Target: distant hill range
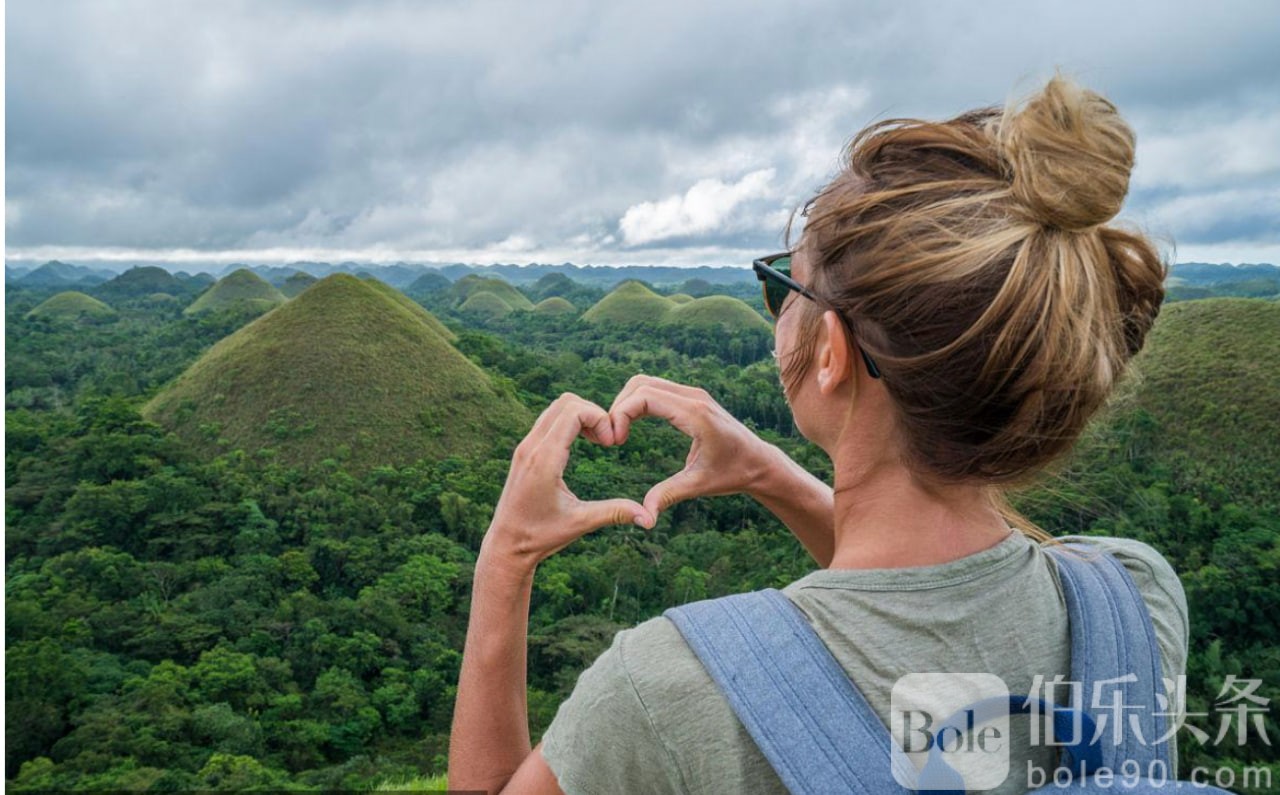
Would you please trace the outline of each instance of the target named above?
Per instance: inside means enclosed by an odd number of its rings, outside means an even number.
[[[71,287],[85,287],[105,282],[116,275],[110,271],[66,263],[54,260],[45,263],[12,280],[14,284],[26,287],[43,287],[48,288]],[[7,279],[11,278],[6,274]]]
[[[546,277],[565,278],[579,285],[608,290],[631,279],[666,289],[675,288],[696,298],[718,292],[735,294],[755,286],[755,276],[746,263],[740,266],[706,266],[680,267],[656,265],[584,266],[571,263],[518,265],[514,264],[475,265],[456,263],[380,263],[299,261],[283,265],[257,265],[238,263],[216,268],[216,276],[223,277],[241,269],[250,270],[289,296],[305,288],[309,279],[318,279],[335,273],[366,274],[415,296],[449,288],[441,279],[454,283],[468,276],[496,278],[518,287],[534,289],[539,283],[550,286],[535,301],[558,294],[564,296],[563,287],[553,287]],[[1168,285],[1171,300],[1228,295],[1266,297],[1280,292],[1280,266],[1265,264],[1234,265],[1199,263],[1185,263],[1174,266]],[[11,285],[34,288],[83,288],[109,281],[119,271],[55,261],[39,264],[17,261],[6,265],[6,277]],[[161,265],[180,279],[193,269],[188,265]],[[212,284],[215,276],[198,272],[193,278]]]
[[[209,455],[235,447],[251,454],[267,447],[284,463],[307,466],[333,458],[355,473],[380,465],[405,465],[422,458],[488,455],[494,442],[528,430],[533,416],[516,398],[451,345],[452,335],[428,312],[383,283],[334,273],[220,341],[143,407],[145,416],[173,430],[186,444]]]
[[[1265,264],[1252,264],[1229,266],[1201,263],[1185,263],[1174,266],[1167,284],[1167,298],[1171,301],[1216,297],[1251,297],[1268,298],[1280,296],[1280,266]]]

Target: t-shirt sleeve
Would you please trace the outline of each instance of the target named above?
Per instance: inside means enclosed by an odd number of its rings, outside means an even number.
[[[604,795],[612,793],[678,793],[680,789],[673,779],[674,762],[662,742],[627,670],[623,650],[632,630],[623,630],[616,635],[612,644],[579,678],[571,695],[561,705],[542,739],[542,754],[566,795]]]
[[[1150,545],[1131,539],[1086,536],[1061,539],[1095,544],[1111,554],[1126,568],[1148,608],[1161,657],[1162,674],[1165,679],[1168,694],[1180,699],[1185,691],[1178,687],[1179,679],[1185,677],[1189,637],[1188,607],[1184,589],[1177,574],[1165,558]],[[1166,706],[1166,710],[1176,705],[1179,713],[1177,719],[1168,716],[1164,719],[1170,729],[1185,718],[1185,703]],[[1169,739],[1170,757],[1176,767],[1177,759],[1177,734]]]

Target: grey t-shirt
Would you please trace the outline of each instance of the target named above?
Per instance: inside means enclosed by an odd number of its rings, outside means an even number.
[[[944,671],[992,673],[1004,680],[1012,694],[1030,692],[1035,674],[1070,679],[1070,642],[1065,604],[1056,574],[1040,546],[1017,531],[992,548],[940,565],[904,569],[816,570],[782,590],[799,608],[887,726],[893,683],[908,673]],[[542,738],[542,754],[567,795],[601,795],[621,793],[787,793],[786,789],[673,623],[660,616],[617,634],[611,646],[582,675]],[[1072,539],[1095,544],[1116,556],[1130,572],[1151,613],[1166,679],[1185,672],[1188,625],[1185,596],[1177,575],[1159,553],[1144,543],[1125,539],[1092,537]],[[993,793],[1000,795],[1025,791],[1027,763],[1053,774],[1053,749],[1030,746],[1029,721],[1010,719],[1011,774]]]

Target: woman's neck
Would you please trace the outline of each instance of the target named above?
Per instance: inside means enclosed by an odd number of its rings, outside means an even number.
[[[896,568],[926,566],[949,562],[995,546],[1013,532],[981,486],[931,486],[923,483],[900,464],[881,462],[870,466],[835,463],[834,498],[834,556],[828,568]]]

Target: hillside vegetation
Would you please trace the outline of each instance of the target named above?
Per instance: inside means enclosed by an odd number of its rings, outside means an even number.
[[[728,296],[709,296],[682,302],[678,302],[668,298],[674,305],[663,319],[664,323],[694,327],[710,327],[733,331],[748,329],[756,329],[767,332],[771,329],[771,324],[757,312],[739,299]]]
[[[572,314],[577,311],[573,304],[564,298],[559,296],[552,296],[541,301],[534,306],[534,311],[539,313],[555,315],[564,314]]]
[[[1278,509],[1280,474],[1280,303],[1256,299],[1217,298],[1165,304],[1144,349],[1134,361],[1135,375],[1111,409],[1108,419],[1113,426],[1123,426],[1129,435],[1128,455],[1141,454],[1175,469],[1180,477],[1194,482],[1216,484],[1245,502]]]
[[[317,277],[302,271],[296,271],[285,279],[281,284],[279,288],[282,294],[289,298],[295,297],[302,292],[318,281]]]
[[[93,291],[100,298],[109,301],[141,297],[154,293],[164,293],[173,295],[184,294],[190,295],[195,291],[165,269],[154,266],[142,266],[132,268],[96,287]]]
[[[424,316],[426,311],[391,297],[390,288],[336,273],[217,344],[145,407],[143,415],[175,430],[188,444],[211,453],[232,446],[250,451],[269,447],[284,461],[312,465],[330,457],[341,460],[348,469],[361,472],[373,466],[410,463],[418,458],[486,453],[496,436],[529,424],[529,413],[509,394],[499,393],[490,377],[456,351]]]
[[[79,321],[100,322],[109,320],[117,316],[116,310],[103,302],[79,291],[64,291],[51,297],[28,312],[27,319],[37,319],[55,322],[75,322]]]
[[[513,286],[497,277],[486,277],[473,274],[462,277],[447,288],[447,293],[454,306],[459,307],[476,293],[488,293],[500,298],[511,310],[528,311],[533,309],[533,303]]]
[[[488,291],[475,291],[458,308],[458,312],[467,315],[472,315],[481,319],[491,321],[504,317],[514,311],[511,305],[496,294]]]
[[[620,285],[584,313],[583,320],[592,323],[619,323],[626,324],[662,322],[674,306],[668,299],[658,294],[638,281],[628,281]]]
[[[242,307],[253,307],[261,311],[266,311],[287,300],[285,295],[261,277],[247,269],[243,268],[234,271],[218,281],[184,310],[184,314],[193,315]]]
[[[770,332],[771,326],[769,322],[742,300],[726,295],[714,295],[696,299],[686,294],[678,294],[668,297],[658,294],[640,282],[631,281],[622,284],[591,307],[583,316],[584,320],[591,323],[635,324],[651,323],[692,328],[719,328],[731,331],[753,331]]]

